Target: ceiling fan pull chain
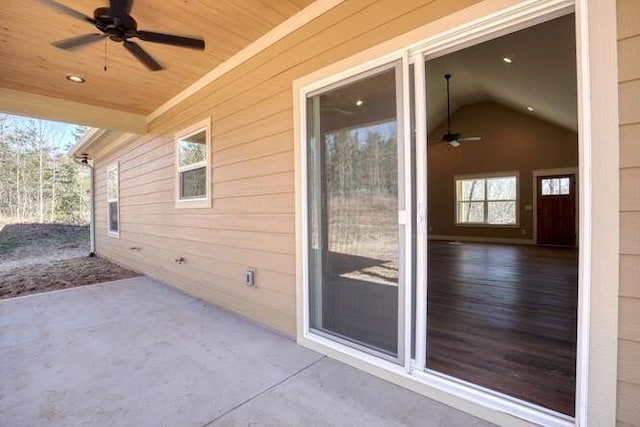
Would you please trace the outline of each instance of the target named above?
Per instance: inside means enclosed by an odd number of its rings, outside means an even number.
[[[107,39],[105,36],[104,51],[104,70],[106,73],[107,69]]]

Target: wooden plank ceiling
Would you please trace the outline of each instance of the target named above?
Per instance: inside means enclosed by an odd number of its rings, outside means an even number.
[[[204,52],[135,40],[166,68],[157,72],[150,72],[119,44],[110,40],[97,42],[73,51],[65,51],[52,46],[52,42],[79,35],[97,32],[92,24],[80,21],[52,9],[36,0],[0,1],[0,32],[0,87],[63,99],[138,114],[148,114],[212,69],[308,5],[314,0],[134,0],[130,13],[137,21],[139,30],[143,30],[204,37],[207,47]],[[108,0],[58,0],[58,2],[92,17],[94,8],[108,6]],[[87,81],[83,84],[72,84],[64,78],[69,74],[82,76]],[[104,69],[106,48],[107,70]]]

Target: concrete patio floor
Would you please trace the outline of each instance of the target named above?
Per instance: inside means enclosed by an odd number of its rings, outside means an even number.
[[[216,308],[149,278],[143,277],[0,301],[0,425],[13,426],[340,426],[483,426],[488,424],[454,409],[408,391],[299,346],[292,341],[243,318]]]

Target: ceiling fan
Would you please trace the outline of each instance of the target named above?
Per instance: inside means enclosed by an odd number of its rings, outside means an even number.
[[[43,4],[76,19],[93,24],[101,33],[92,33],[74,37],[52,43],[53,46],[66,50],[74,50],[88,44],[109,38],[113,41],[121,43],[128,51],[151,71],[157,71],[164,68],[137,43],[129,39],[136,38],[144,41],[200,50],[205,50],[205,43],[202,39],[155,32],[138,30],[137,23],[130,13],[133,0],[110,0],[110,7],[100,7],[95,10],[92,18],[53,0],[38,0]]]
[[[447,133],[442,136],[442,138],[439,142],[443,142],[447,143],[450,147],[459,147],[461,143],[472,142],[476,142],[481,141],[482,138],[479,136],[463,136],[459,133],[451,133],[451,123],[450,100],[450,84],[451,74],[445,74],[444,77],[446,79],[447,89]]]

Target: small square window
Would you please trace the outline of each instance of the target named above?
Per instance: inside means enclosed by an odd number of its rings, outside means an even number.
[[[542,196],[571,195],[570,184],[570,177],[556,177],[554,178],[543,178],[541,181],[541,192]]]

